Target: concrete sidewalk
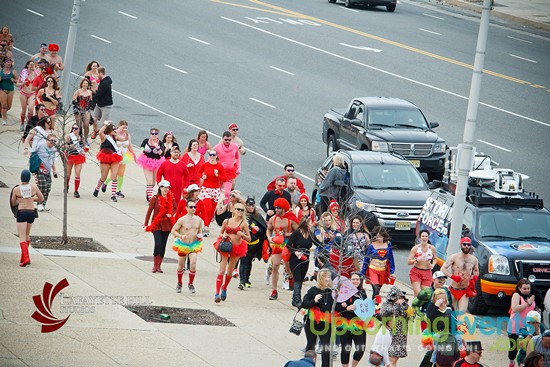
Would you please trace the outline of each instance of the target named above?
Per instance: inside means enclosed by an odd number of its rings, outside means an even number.
[[[23,269],[18,266],[19,256],[18,238],[13,216],[7,204],[11,188],[19,182],[20,173],[29,163],[23,155],[18,124],[0,128],[0,180],[9,187],[0,189],[0,221],[0,337],[0,366],[7,366],[227,366],[282,366],[288,359],[298,359],[305,344],[305,334],[298,337],[288,332],[295,310],[290,306],[291,292],[282,290],[278,301],[269,301],[270,287],[265,285],[264,276],[267,264],[255,261],[251,279],[253,287],[239,292],[235,279],[229,286],[227,301],[216,305],[213,300],[215,280],[218,267],[212,245],[216,232],[204,242],[204,251],[199,255],[195,296],[186,291],[176,294],[176,255],[168,247],[162,274],[151,274],[153,241],[151,234],[143,232],[142,225],[147,204],[144,198],[144,179],[140,168],[135,163],[128,166],[123,190],[127,197],[116,203],[111,202],[107,193],[94,198],[92,192],[99,175],[99,168],[92,153],[82,172],[81,199],[68,197],[69,236],[92,237],[114,253],[99,257],[94,253],[42,250],[31,251],[32,265]],[[132,296],[141,296],[143,301],[158,305],[209,310],[231,321],[237,327],[199,326],[156,323],[147,323],[121,305],[111,304],[94,305],[93,309],[84,307],[73,313],[63,327],[53,333],[41,333],[40,324],[30,317],[36,309],[32,297],[42,293],[45,281],[55,285],[66,277],[70,285],[62,291],[65,297],[106,296],[120,297],[127,302]],[[54,180],[48,204],[51,212],[42,212],[33,226],[32,235],[60,236],[62,231],[62,177]],[[482,340],[486,349],[483,360],[484,366],[499,367],[507,364],[505,353],[490,349],[496,344],[496,335],[484,336],[478,332],[472,338]],[[409,340],[410,351],[408,357],[398,363],[403,366],[417,366],[423,357],[419,335],[410,335]],[[60,297],[53,299],[52,313],[59,318],[65,318]],[[18,99],[11,110],[10,122],[16,121],[19,113]],[[410,287],[398,280],[398,285],[412,297]],[[367,343],[369,347],[375,337],[369,335]],[[92,152],[97,152],[97,141],[92,144]],[[313,283],[306,282],[304,292]]]

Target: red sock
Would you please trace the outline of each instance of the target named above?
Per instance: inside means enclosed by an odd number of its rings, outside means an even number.
[[[229,275],[226,274],[225,277],[225,281],[222,288],[223,290],[227,290],[227,288],[232,278],[232,275],[231,274]]]
[[[75,177],[74,183],[75,189],[73,190],[77,191],[79,190],[80,182],[80,177]]]
[[[20,114],[21,124],[24,124],[25,120],[25,114],[23,113],[24,114]]]
[[[112,180],[111,183],[111,192],[112,196],[116,196],[117,186],[117,180]]]
[[[190,270],[189,275],[189,283],[187,284],[193,284],[195,278],[196,272],[191,272]]]
[[[223,277],[223,275],[219,274],[218,273],[216,280],[216,294],[218,294],[220,293],[220,289],[222,285]]]
[[[182,277],[184,273],[184,270],[179,271],[178,269],[177,273],[178,283],[181,284],[182,282]]]

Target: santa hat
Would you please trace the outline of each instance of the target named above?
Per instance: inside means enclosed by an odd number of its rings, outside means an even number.
[[[329,208],[332,212],[332,210],[336,210],[340,209],[340,207],[338,203],[334,200],[331,200],[330,203]]]
[[[58,52],[59,50],[59,46],[57,44],[51,43],[53,44],[49,44],[48,48],[50,52]]]
[[[228,128],[228,130],[231,130],[237,128],[238,130],[238,127],[236,123],[231,123]]]
[[[309,202],[309,198],[307,194],[304,193],[300,195],[299,200],[300,202],[303,199],[307,201],[308,202]]]
[[[279,207],[287,211],[290,209],[290,205],[288,201],[286,199],[282,198],[279,198],[274,201],[274,207]]]

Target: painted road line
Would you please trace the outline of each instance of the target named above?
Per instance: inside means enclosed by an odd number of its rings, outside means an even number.
[[[431,34],[437,35],[441,35],[443,34],[432,31],[421,28],[417,28],[420,30]]]
[[[423,13],[422,14],[422,15],[433,18],[441,20],[444,20],[444,18],[429,14]]]
[[[76,251],[68,250],[45,249],[39,248],[35,248],[29,247],[29,254],[41,254],[45,256],[70,257],[87,257],[92,258],[115,259],[124,259],[131,260],[145,255],[127,253],[105,252]],[[0,253],[20,253],[20,249],[15,247],[0,247]]]
[[[278,68],[274,66],[270,66],[270,68],[271,68],[278,71],[285,73],[289,75],[295,75],[294,73]]]
[[[358,12],[358,10],[347,8],[343,6],[340,6],[340,8],[345,10],[354,12]]]
[[[27,8],[26,11],[27,11],[34,14],[39,16],[41,17],[45,16],[42,14]]]
[[[210,45],[210,43],[206,42],[196,38],[192,37],[188,37],[189,39],[202,43],[206,45]]]
[[[459,94],[448,90],[401,75],[370,65],[364,63],[311,45],[262,29],[239,21],[222,16],[221,18],[226,20],[258,31],[287,41],[331,56],[363,67],[371,69],[390,76],[432,89],[464,100],[468,100],[468,97]],[[548,123],[526,116],[489,104],[480,101],[479,104],[492,109],[520,118],[548,127],[550,127],[550,123]]]
[[[269,104],[260,100],[256,99],[252,97],[249,98],[249,99],[258,103],[262,104],[271,108],[275,109],[275,106]]]
[[[528,43],[533,43],[533,42],[526,40],[525,40],[511,36],[507,36],[508,38],[523,42]]]
[[[28,56],[33,56],[33,55],[27,52],[17,48],[17,47],[14,46],[13,49],[18,51]]]
[[[364,46],[355,46],[344,43],[338,43],[343,46],[352,48],[357,49],[370,51],[377,52],[382,52],[382,50],[378,49],[376,49]]]
[[[110,44],[113,42],[110,41],[105,39],[92,34],[90,36],[97,39]]]
[[[187,72],[180,69],[179,69],[167,64],[164,64],[165,67],[169,68],[184,74],[188,74]]]
[[[522,57],[512,54],[509,54],[509,56],[523,60],[534,63],[537,63],[537,61]]]
[[[124,15],[133,19],[137,19],[137,17],[121,11],[118,11],[118,13]]]
[[[508,149],[486,141],[479,139],[476,140],[482,143],[496,148],[507,152],[512,152],[512,151]]]

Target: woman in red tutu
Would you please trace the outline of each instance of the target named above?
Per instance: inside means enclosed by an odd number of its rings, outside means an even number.
[[[216,287],[215,302],[218,303],[222,300],[225,301],[227,296],[227,288],[232,277],[232,273],[236,266],[237,260],[241,257],[245,257],[248,249],[248,243],[251,239],[248,222],[245,213],[245,206],[241,203],[237,203],[235,207],[231,218],[224,220],[220,231],[221,235],[214,244],[215,249],[221,254],[221,260],[219,268],[219,272],[216,279]],[[230,242],[232,246],[231,252],[222,252],[220,246],[221,242]]]
[[[99,135],[101,143],[100,146],[100,150],[97,154],[96,157],[100,163],[100,170],[101,176],[93,193],[93,194],[97,198],[100,188],[107,178],[110,170],[111,177],[117,177],[119,165],[122,160],[121,152],[116,143],[116,131],[114,126],[111,121],[105,121],[103,126],[99,131]],[[117,188],[117,179],[111,181],[111,199],[113,202],[117,202],[116,192]]]
[[[151,198],[155,181],[159,167],[164,161],[164,146],[162,142],[159,138],[159,130],[156,128],[150,128],[150,138],[144,139],[141,145],[142,154],[138,158],[136,162],[143,170],[146,181],[146,199],[148,202]]]
[[[74,197],[79,199],[80,195],[78,191],[80,183],[80,177],[82,166],[86,161],[85,152],[83,145],[83,137],[79,133],[79,125],[74,124],[69,135],[67,135],[65,139],[67,147],[66,156],[67,160],[66,171],[66,179],[67,191],[69,187],[71,174],[73,167],[75,172],[74,187]]]

